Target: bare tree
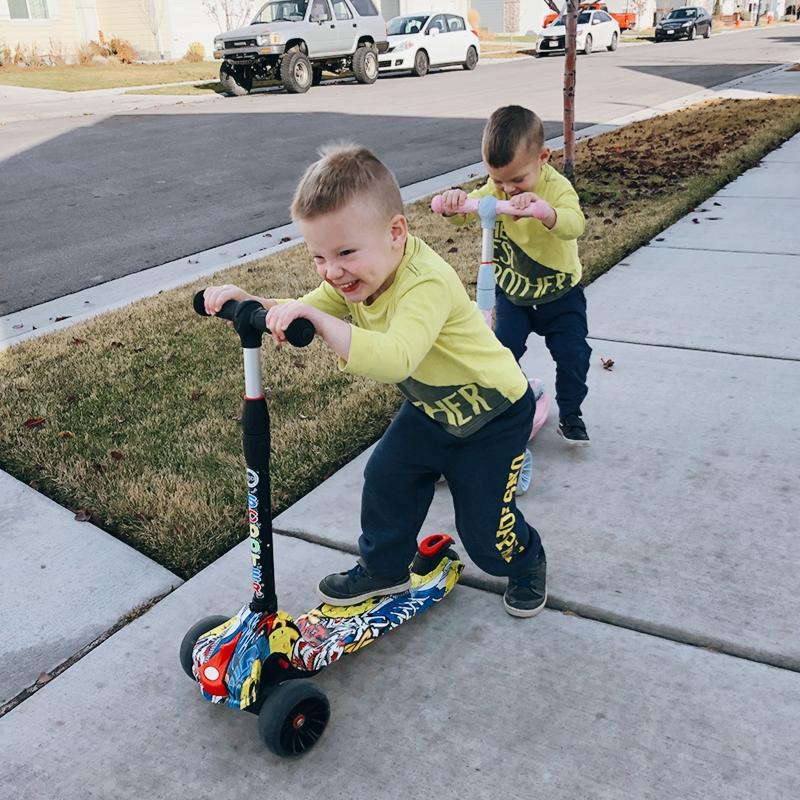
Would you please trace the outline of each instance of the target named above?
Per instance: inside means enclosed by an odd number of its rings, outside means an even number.
[[[574,181],[575,145],[574,126],[575,108],[574,104],[576,80],[576,52],[578,0],[567,0],[563,9],[559,9],[554,0],[544,0],[548,7],[555,13],[559,15],[563,13],[566,18],[565,64],[563,94],[563,157],[564,173],[570,181]]]
[[[149,30],[153,37],[155,54],[161,55],[161,51],[160,32],[165,10],[162,0],[141,0],[141,10]]]
[[[202,0],[202,6],[207,15],[215,21],[221,32],[231,30],[245,25],[249,20],[255,3],[251,0]]]

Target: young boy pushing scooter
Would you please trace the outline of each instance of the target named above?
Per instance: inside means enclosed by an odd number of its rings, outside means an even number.
[[[331,605],[348,606],[371,597],[406,591],[410,586],[409,567],[417,548],[416,540],[431,503],[437,478],[445,475],[453,498],[458,533],[472,560],[487,573],[509,577],[502,603],[512,616],[532,617],[541,611],[547,599],[545,554],[537,531],[527,523],[515,503],[515,489],[535,410],[533,395],[511,352],[498,342],[452,268],[420,239],[410,235],[399,188],[391,171],[366,148],[351,145],[325,148],[320,159],[307,169],[296,190],[291,208],[323,283],[299,300],[287,301],[256,297],[233,285],[210,287],[205,294],[206,312],[217,313],[228,300],[255,299],[269,310],[266,322],[276,342],[285,342],[285,330],[294,319],[307,318],[338,357],[341,370],[397,385],[407,399],[374,450],[365,469],[361,514],[360,558],[352,570],[326,576],[319,585],[320,597]]]

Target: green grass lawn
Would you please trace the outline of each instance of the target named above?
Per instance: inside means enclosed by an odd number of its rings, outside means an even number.
[[[296,297],[319,282],[305,247],[297,247],[136,303],[129,307],[4,351],[0,365],[0,466],[185,577],[193,574],[246,536],[243,473],[238,417],[242,391],[241,356],[237,337],[218,320],[197,318],[189,305],[195,290],[212,283],[233,282],[263,296]],[[588,221],[579,245],[588,284],[800,130],[800,98],[773,98],[766,100],[729,100],[710,102],[634,124],[578,144],[576,185]],[[380,436],[402,399],[395,388],[340,374],[331,353],[318,341],[302,352],[266,342],[263,351],[265,386],[273,421],[273,503],[276,514],[296,501]],[[480,252],[480,229],[477,221],[456,231],[421,201],[407,208],[410,228],[450,261],[473,295]],[[353,519],[353,540],[358,534],[358,519]]]
[[[218,78],[219,64],[213,60],[198,63],[174,62],[155,64],[119,64],[115,65],[46,67],[25,69],[10,67],[0,68],[0,84],[30,88],[38,88],[73,92],[89,90],[214,79]]]

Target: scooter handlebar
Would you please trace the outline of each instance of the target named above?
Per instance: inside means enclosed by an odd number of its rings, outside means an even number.
[[[507,200],[496,200],[496,213],[516,217],[528,217],[541,218],[546,210],[544,201],[535,201],[523,209],[516,208]],[[480,199],[466,199],[455,211],[460,214],[479,212]],[[435,195],[431,201],[431,208],[434,213],[443,214],[444,204],[443,195]]]
[[[270,334],[271,332],[266,324],[267,310],[255,301],[246,301],[240,302],[233,300],[228,300],[214,316],[238,323],[242,310],[246,320],[253,329]],[[313,340],[316,332],[314,326],[308,319],[298,318],[291,322],[285,331],[287,340],[292,345],[299,348],[309,345]],[[204,289],[194,294],[193,305],[195,312],[202,316],[212,316],[205,311]]]

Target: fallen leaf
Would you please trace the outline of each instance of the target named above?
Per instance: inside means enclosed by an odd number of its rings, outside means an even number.
[[[77,521],[87,521],[91,519],[91,513],[84,509],[79,509],[75,514],[74,519]]]
[[[61,315],[63,316],[58,316],[54,318],[55,323],[56,322],[63,321],[63,320],[71,318],[71,315]]]
[[[28,419],[22,424],[27,428],[30,429],[36,429],[41,427],[46,424],[46,419],[42,417],[32,417]]]
[[[196,390],[191,393],[191,399],[192,401],[196,401],[198,400],[206,394],[206,391],[202,390]]]
[[[115,349],[123,348],[125,346],[124,343],[117,341],[112,341],[110,344],[111,347]]]
[[[450,248],[449,248],[447,252],[450,253],[454,253],[458,252],[458,247],[454,246]]]
[[[699,224],[699,222],[700,222],[698,218],[693,218],[692,221],[695,224]]]
[[[74,433],[70,431],[60,431],[57,433],[57,437],[61,439],[69,439],[74,438]]]
[[[291,237],[289,237],[288,236],[280,239],[280,243],[285,243],[291,241]]]
[[[263,234],[265,238],[272,238],[272,234],[270,233],[267,233]]]
[[[33,480],[28,483],[29,487],[36,491],[39,491],[40,485],[38,481]]]
[[[721,207],[722,204],[715,201],[713,203],[714,206]]]
[[[81,345],[86,343],[86,340],[75,337],[73,337],[72,342],[72,344],[76,346]]]
[[[110,457],[115,461],[119,461],[124,460],[125,456],[123,452],[119,450],[113,450],[109,452]]]
[[[662,242],[660,241],[665,241],[665,237],[658,237],[660,238],[656,238],[655,241]]]
[[[706,219],[713,221],[718,221],[722,219],[723,218],[717,217],[709,217]]]
[[[19,330],[25,327],[23,323],[19,323],[12,326],[14,330]]]
[[[195,264],[199,263],[199,260],[190,258],[186,261],[190,264]]]
[[[147,348],[143,347],[135,347],[134,349],[133,347],[133,352],[138,353],[142,352]]]
[[[42,672],[37,676],[36,683],[41,685],[48,683],[52,679],[52,675],[46,672]]]
[[[602,367],[607,370],[612,370],[614,365],[614,360],[609,358],[610,359],[605,359],[601,357]]]

